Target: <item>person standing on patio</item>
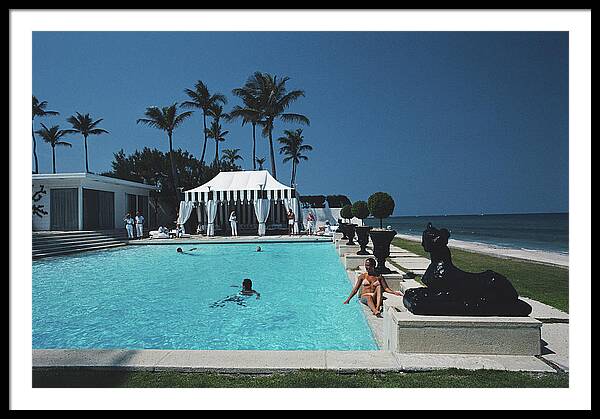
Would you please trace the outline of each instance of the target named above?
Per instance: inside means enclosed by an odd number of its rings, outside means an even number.
[[[139,239],[143,238],[143,228],[144,218],[141,212],[142,211],[138,211],[136,216],[135,218],[136,234]]]
[[[307,225],[308,235],[312,235],[314,232],[314,224],[315,218],[312,212],[310,210],[307,215]]]
[[[288,219],[289,235],[292,235],[294,230],[294,221],[295,217],[294,213],[291,208],[288,211],[287,217]]]
[[[125,226],[127,231],[128,239],[133,239],[134,237],[134,220],[128,212],[123,220],[125,222]]]
[[[235,211],[231,211],[230,215],[229,220],[231,227],[232,232],[232,236],[238,236],[237,227],[237,219]]]

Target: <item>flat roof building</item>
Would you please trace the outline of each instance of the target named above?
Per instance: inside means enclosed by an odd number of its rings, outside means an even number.
[[[40,211],[32,215],[32,231],[111,230],[124,228],[123,219],[126,213],[141,211],[147,219],[150,213],[149,200],[150,192],[159,188],[150,185],[88,173],[62,173],[60,174],[32,174],[32,194],[37,196],[39,200],[33,202],[33,206],[39,206]]]

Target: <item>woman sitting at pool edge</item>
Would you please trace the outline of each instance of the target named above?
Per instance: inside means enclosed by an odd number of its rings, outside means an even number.
[[[376,262],[375,258],[368,258],[365,262],[365,266],[366,272],[359,276],[353,289],[350,295],[344,304],[348,304],[351,299],[358,291],[362,285],[362,290],[360,298],[361,302],[370,308],[374,315],[381,317],[381,312],[383,300],[383,292],[387,292],[399,296],[403,295],[401,292],[395,291],[390,288],[382,275],[375,274]]]

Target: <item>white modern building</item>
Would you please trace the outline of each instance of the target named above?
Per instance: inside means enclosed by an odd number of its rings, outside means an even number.
[[[32,174],[32,193],[41,192],[37,195],[40,199],[32,203],[48,214],[32,215],[32,225],[33,231],[109,230],[124,228],[123,219],[125,214],[140,211],[148,220],[150,215],[149,197],[151,191],[158,190],[155,186],[87,173],[62,173],[58,174]]]

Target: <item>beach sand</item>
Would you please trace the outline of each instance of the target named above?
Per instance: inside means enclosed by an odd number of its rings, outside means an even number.
[[[537,250],[509,249],[481,243],[449,239],[448,247],[455,248],[480,253],[487,254],[493,256],[526,260],[541,263],[568,267],[568,255],[560,253]],[[421,236],[398,234],[395,236],[407,240],[417,241],[421,242]]]

